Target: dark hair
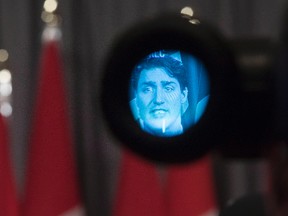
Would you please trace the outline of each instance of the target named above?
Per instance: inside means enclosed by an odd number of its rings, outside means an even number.
[[[167,55],[163,56],[155,57],[149,57],[144,59],[137,65],[133,71],[132,76],[132,83],[131,83],[134,89],[137,89],[139,79],[141,72],[145,69],[158,68],[162,68],[166,71],[169,76],[177,79],[180,85],[181,90],[183,91],[188,84],[187,79],[187,74],[185,68],[181,62]]]

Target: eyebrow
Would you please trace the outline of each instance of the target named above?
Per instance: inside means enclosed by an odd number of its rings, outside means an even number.
[[[152,81],[148,81],[146,82],[140,83],[140,86],[156,86],[156,82]],[[161,83],[163,86],[170,85],[176,85],[176,82],[172,81],[161,81]]]
[[[146,81],[148,82],[144,82],[140,83],[141,86],[146,85],[151,86],[156,85],[156,82],[150,81]]]
[[[175,85],[176,85],[176,82],[172,81],[161,81],[161,84],[165,86],[168,85],[172,84]]]

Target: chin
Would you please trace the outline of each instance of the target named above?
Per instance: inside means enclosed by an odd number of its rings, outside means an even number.
[[[155,133],[162,133],[162,123],[161,125],[155,124],[146,124],[145,127],[147,130],[148,131]]]
[[[147,123],[147,125],[146,123],[147,127],[151,128],[153,130],[162,130],[163,125],[163,121],[161,120],[162,121],[159,121],[155,122],[157,121]]]

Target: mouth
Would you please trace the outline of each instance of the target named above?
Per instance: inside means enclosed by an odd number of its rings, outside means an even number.
[[[150,115],[151,114],[156,118],[161,118],[165,116],[168,111],[169,110],[164,109],[160,108],[162,109],[153,109],[150,111]]]

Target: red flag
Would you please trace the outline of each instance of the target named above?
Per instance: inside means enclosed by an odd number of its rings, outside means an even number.
[[[75,159],[73,153],[73,143],[71,127],[68,112],[67,98],[65,93],[62,63],[56,40],[51,40],[44,43],[40,72],[40,80],[36,102],[36,107],[34,115],[28,161],[26,195],[24,202],[24,215],[29,216],[37,216],[82,215],[78,181],[77,176]]]
[[[168,170],[167,183],[166,187],[167,191],[167,209],[168,207],[167,216],[217,216],[216,207],[217,209],[216,202],[215,193],[213,183],[212,166],[212,162],[210,156],[207,156],[202,159],[191,164],[179,166],[171,166]]]
[[[13,174],[12,169],[10,158],[8,131],[5,124],[4,125],[4,120],[1,115],[0,118],[0,195],[0,215],[11,216],[17,216],[18,214],[18,203],[15,183]]]
[[[157,172],[156,168],[153,164],[138,157],[127,151],[124,152],[120,171],[120,177],[118,186],[118,190],[116,196],[116,201],[113,215],[116,216],[164,216],[164,206],[162,192],[161,190],[160,177]]]

